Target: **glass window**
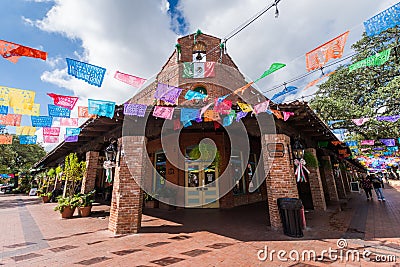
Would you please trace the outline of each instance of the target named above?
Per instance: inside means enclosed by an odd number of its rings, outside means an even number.
[[[245,179],[243,175],[241,174],[243,173],[242,158],[241,152],[236,150],[232,150],[231,157],[231,161],[233,172],[232,177],[234,185],[233,190],[234,195],[244,194],[245,192]]]
[[[248,188],[250,193],[250,190],[255,190],[253,189],[255,186],[252,181],[253,177],[254,177],[254,179],[258,178],[256,176],[255,170],[257,165],[257,159],[255,154],[250,154],[249,157],[249,161],[246,168],[246,172],[245,175],[247,175],[248,183]],[[253,193],[260,192],[260,187],[258,187]]]

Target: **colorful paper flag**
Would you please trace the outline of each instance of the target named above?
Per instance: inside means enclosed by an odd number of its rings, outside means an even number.
[[[213,103],[209,103],[209,104],[205,106],[200,109],[200,113],[199,117],[201,117],[208,109]]]
[[[262,112],[266,112],[266,110],[267,110],[269,106],[270,100],[267,100],[263,102],[258,104],[253,107],[253,112],[256,114],[258,114]]]
[[[176,87],[168,85],[169,84],[158,83],[156,91],[154,95],[155,100],[156,99],[165,101],[172,104],[175,104],[177,100],[183,89]]]
[[[398,3],[394,5],[378,14],[364,22],[364,24],[367,36],[371,37],[397,25],[400,25],[400,3]]]
[[[144,117],[147,109],[147,105],[139,104],[124,103],[124,115],[136,116],[140,117]]]
[[[6,41],[2,40],[0,40],[0,55],[11,62],[16,63],[19,59],[22,56],[35,58],[39,58],[43,60],[47,60],[47,53],[42,51],[25,46]]]
[[[344,120],[329,120],[331,121],[327,121],[327,123],[329,126],[333,126],[331,125],[338,123],[346,121]]]
[[[395,139],[391,139],[388,138],[384,139],[379,139],[380,142],[384,144],[384,145],[389,147],[394,146],[395,146]]]
[[[232,105],[232,101],[224,99],[222,102],[219,102],[218,99],[215,99],[214,108],[214,112],[216,112],[222,114],[230,114]]]
[[[351,140],[353,141],[347,141],[345,142],[348,147],[354,147],[358,146],[358,141],[357,141]]]
[[[3,115],[7,115],[8,113],[8,106],[0,106],[0,114]]]
[[[88,99],[88,110],[89,114],[95,114],[93,115],[103,116],[111,118],[113,118],[115,109],[115,102],[109,101],[98,100]]]
[[[13,138],[13,137],[14,136],[10,135],[6,134],[8,135],[0,135],[0,144],[12,144]]]
[[[254,81],[254,83],[255,83],[269,75],[278,70],[286,66],[286,64],[280,63],[272,63],[269,69],[262,74],[259,78]]]
[[[65,140],[63,141],[68,142],[78,142],[79,136],[77,135],[75,136],[65,136]]]
[[[52,123],[53,117],[47,116],[31,116],[31,122],[33,127],[51,127],[52,125]]]
[[[21,122],[22,115],[18,114],[9,114],[5,115],[0,115],[0,125],[15,126],[20,126]]]
[[[78,126],[78,118],[60,118],[60,126],[69,126],[71,127]]]
[[[59,137],[57,136],[44,135],[43,138],[44,143],[59,143]]]
[[[156,106],[155,105],[153,112],[153,116],[166,119],[171,120],[173,115],[174,109],[174,107]]]
[[[331,141],[331,143],[335,146],[342,144],[342,142],[340,141]]]
[[[384,121],[395,122],[400,119],[400,115],[393,115],[391,116],[380,116],[375,118],[379,121]]]
[[[48,115],[52,117],[69,118],[71,113],[71,110],[58,106],[52,104],[48,104]]]
[[[190,100],[199,100],[203,99],[207,97],[207,95],[200,92],[189,90],[188,90],[184,97],[185,99]]]
[[[181,121],[185,124],[187,122],[192,120],[196,120],[200,115],[200,110],[198,109],[185,108],[181,108],[180,121]]]
[[[104,77],[106,70],[105,68],[104,68],[87,63],[82,62],[68,58],[66,58],[67,63],[68,67],[68,74],[71,75],[88,83],[96,86],[101,87]]]
[[[308,83],[306,87],[302,90],[305,90],[317,84],[324,79],[328,77],[334,73],[336,72],[334,71],[332,71],[328,73],[323,75],[323,76]]]
[[[237,102],[237,104],[243,112],[249,112],[253,111],[253,110],[252,106],[246,103],[241,102]]]
[[[364,59],[353,64],[349,66],[349,72],[350,72],[357,69],[362,68],[369,66],[378,66],[382,65],[388,61],[390,57],[391,48],[390,48]]]
[[[182,77],[185,78],[200,78],[211,77],[215,77],[215,62],[184,62],[183,65],[183,72]]]
[[[88,107],[82,106],[78,106],[78,118],[93,118],[97,116],[93,114],[89,114]]]
[[[331,59],[341,58],[343,53],[343,52],[349,32],[348,31],[318,47],[311,51],[306,54],[306,65],[307,71],[311,71],[322,67]]]
[[[70,110],[72,110],[78,100],[78,97],[69,96],[65,96],[52,93],[47,93],[47,95],[48,95],[53,99],[54,105],[69,109]]]
[[[35,91],[18,89],[14,88],[10,88],[1,86],[0,89],[0,98],[4,98],[2,102],[4,103],[1,105],[6,105],[11,107],[15,109],[16,108],[23,110],[27,110],[32,111],[33,106],[35,97]],[[4,102],[8,100],[8,104]]]
[[[361,143],[361,145],[369,145],[373,146],[375,142],[374,140],[362,140]]]
[[[287,86],[289,87],[285,87],[282,91],[275,94],[271,99],[275,104],[280,104],[284,102],[287,95],[297,94],[298,88],[294,86]]]
[[[26,126],[17,126],[16,129],[16,135],[31,135],[29,136],[35,135],[36,131],[36,127]]]
[[[60,132],[60,127],[43,127],[43,135],[50,136],[59,136]]]
[[[36,103],[34,103],[31,109],[26,109],[15,107],[13,109],[15,114],[27,115],[34,116],[39,116],[40,114],[40,104]]]
[[[37,142],[37,137],[36,135],[32,136],[25,135],[21,135],[20,137],[19,135],[20,144],[28,145],[32,144],[36,144]]]
[[[282,113],[278,110],[272,110],[271,108],[271,111],[275,116],[277,119],[282,119],[283,121],[284,117],[282,115]]]
[[[357,119],[352,119],[352,122],[358,126],[362,126],[365,122],[369,121],[369,118],[361,118]]]
[[[283,114],[283,120],[286,121],[291,117],[289,116],[293,116],[294,114],[294,112],[288,112],[284,111],[282,112]]]
[[[251,85],[255,82],[250,82],[248,83],[242,87],[238,89],[237,89],[232,93],[236,94],[241,93],[243,96],[244,91],[250,87],[251,87]]]
[[[204,122],[219,121],[221,120],[221,118],[218,112],[216,112],[213,110],[207,110],[206,112],[205,110],[204,117]]]
[[[134,87],[135,88],[140,88],[146,81],[146,79],[123,73],[118,71],[115,72],[114,78],[125,83]]]
[[[235,110],[231,110],[230,114],[226,116],[223,120],[223,126],[225,126],[226,127],[231,125],[233,121],[236,114]]]
[[[64,136],[78,136],[80,134],[81,130],[81,128],[66,128],[66,135]]]
[[[240,120],[245,117],[247,117],[245,116],[249,113],[248,112],[240,111],[237,113],[236,114],[236,121],[239,122],[239,120]]]

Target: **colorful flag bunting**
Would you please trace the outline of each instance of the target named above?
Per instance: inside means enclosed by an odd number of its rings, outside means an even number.
[[[0,135],[0,144],[12,144],[13,138],[13,137],[14,136],[10,135],[6,134],[8,135]]]
[[[253,110],[252,106],[246,103],[241,102],[237,102],[237,104],[243,112],[252,112]]]
[[[318,147],[320,148],[324,148],[328,147],[329,142],[327,141],[318,141]]]
[[[144,117],[148,105],[138,104],[125,103],[124,106],[124,115],[136,116],[140,117]]]
[[[200,78],[211,77],[215,77],[215,62],[184,62],[183,65],[183,70],[182,77],[185,78]]]
[[[189,90],[188,90],[184,97],[185,99],[190,100],[199,100],[203,99],[207,97],[207,95],[200,92]]]
[[[250,87],[254,82],[251,82],[247,84],[240,88],[235,90],[233,93],[236,94],[241,93],[243,96],[244,91]]]
[[[331,71],[333,72],[330,72],[317,79],[314,80],[308,83],[307,86],[302,90],[305,90],[317,84],[324,79],[328,77],[334,73],[335,73],[335,71]]]
[[[44,143],[59,143],[59,138],[58,136],[44,135],[43,134],[43,139]]]
[[[378,66],[382,65],[389,60],[391,50],[390,48],[364,59],[353,64],[349,66],[349,72],[350,72],[357,69],[362,68],[369,66]]]
[[[225,126],[226,127],[231,125],[234,119],[236,113],[235,110],[231,110],[230,114],[226,116],[223,120],[223,126]]]
[[[0,115],[0,125],[15,126],[20,126],[21,122],[22,115],[18,114],[9,114],[5,115]]]
[[[36,144],[37,142],[37,137],[36,135],[32,136],[24,135],[23,135],[19,136],[20,145],[21,144],[28,145],[32,144]]]
[[[93,118],[97,116],[93,114],[89,114],[88,107],[82,106],[78,106],[78,118]]]
[[[71,110],[58,106],[52,104],[48,104],[48,115],[52,117],[56,117],[69,118],[71,113]]]
[[[357,119],[352,119],[352,122],[358,126],[361,126],[366,122],[370,120],[369,118],[361,118]]]
[[[101,87],[104,77],[106,70],[105,68],[82,62],[68,58],[66,58],[67,63],[68,67],[68,74],[71,75],[88,83],[96,86]]]
[[[375,118],[379,121],[384,121],[395,122],[400,119],[400,115],[393,115],[391,116],[380,116]]]
[[[34,127],[51,127],[52,125],[52,123],[53,117],[47,116],[31,116],[31,120],[33,128]]]
[[[282,119],[283,121],[284,117],[282,115],[282,113],[278,110],[272,110],[271,108],[272,113],[274,114],[277,119]]]
[[[50,136],[59,136],[60,132],[60,127],[43,127],[43,135]]]
[[[343,53],[343,52],[349,32],[348,31],[318,47],[311,51],[306,54],[306,65],[307,71],[311,71],[322,67],[331,59],[341,58]]]
[[[24,110],[30,110],[31,112],[34,103],[35,95],[35,91],[12,88],[1,86],[0,87],[0,105],[8,106],[13,108],[15,109],[16,108]]]
[[[216,100],[215,98],[214,111],[219,113],[222,114],[229,114],[231,110],[232,105],[232,101],[224,99],[222,102],[219,102],[217,98]]]
[[[374,140],[362,140],[361,143],[361,145],[369,145],[373,146],[375,142]]]
[[[198,109],[185,108],[181,108],[180,121],[181,121],[185,124],[187,122],[192,120],[196,120],[200,115],[200,110]]]
[[[166,119],[171,120],[173,115],[174,109],[174,107],[156,106],[155,105],[153,112],[153,116]]]
[[[36,103],[33,103],[33,106],[30,108],[32,109],[28,108],[27,109],[23,108],[14,107],[14,113],[17,114],[26,115],[35,116],[39,116],[40,114],[40,104]]]
[[[364,24],[367,36],[371,37],[397,25],[400,25],[400,3],[398,3],[394,5],[378,14],[364,22]]]
[[[272,63],[269,69],[262,74],[259,78],[254,81],[254,83],[255,83],[269,75],[278,70],[286,66],[286,64],[280,63]]]
[[[3,115],[7,115],[8,113],[8,106],[0,106],[0,114]]]
[[[256,114],[258,114],[262,112],[266,112],[266,110],[267,110],[269,106],[270,100],[267,100],[263,102],[258,104],[253,107],[253,112]]]
[[[379,139],[380,142],[384,144],[384,145],[389,147],[394,146],[395,146],[395,139]]]
[[[284,102],[287,95],[297,94],[298,88],[294,86],[287,86],[289,87],[285,87],[282,91],[275,94],[271,99],[275,104],[280,104]]]
[[[75,135],[77,136],[65,136],[65,140],[63,141],[68,142],[78,142],[79,136]]]
[[[236,121],[239,122],[239,120],[240,120],[245,117],[247,117],[245,116],[249,113],[248,112],[240,111],[237,113],[236,114]]]
[[[74,107],[78,99],[78,97],[69,96],[65,96],[52,93],[47,93],[47,95],[48,95],[53,99],[54,105],[69,109],[70,110],[72,110]]]
[[[392,147],[387,147],[386,149],[391,152],[397,152],[399,150],[398,146],[390,146]]]
[[[35,135],[36,131],[36,127],[26,126],[17,126],[16,129],[16,135],[31,135],[29,136]]]
[[[346,121],[344,120],[329,120],[331,121],[327,121],[327,123],[329,126],[333,126],[331,125],[338,123]]]
[[[140,88],[146,81],[146,79],[123,73],[118,71],[115,72],[114,78],[125,83],[134,87],[135,88]]]
[[[342,144],[342,142],[340,141],[331,141],[331,143],[335,146]]]
[[[205,106],[200,109],[200,113],[199,117],[201,117],[208,109],[213,103],[211,103]]]
[[[71,127],[78,126],[78,118],[60,118],[60,126],[66,126]]]
[[[76,136],[80,134],[81,130],[81,128],[66,128],[66,135],[64,136]]]
[[[353,141],[347,141],[345,142],[348,147],[354,147],[358,146],[358,141],[357,141],[351,140]]]
[[[204,122],[219,121],[221,120],[221,118],[218,112],[216,112],[213,110],[207,110],[206,112],[205,110],[204,117]]]
[[[109,101],[98,100],[88,99],[88,110],[89,114],[95,114],[93,115],[103,116],[111,118],[113,118],[115,109],[115,102]]]
[[[43,60],[47,60],[47,53],[42,51],[25,46],[6,41],[2,40],[0,40],[0,55],[11,62],[16,63],[19,59],[22,56],[35,58],[39,58]]]
[[[176,104],[176,102],[183,89],[176,87],[168,85],[169,84],[158,83],[156,91],[154,97],[156,99],[165,101],[171,104]]]
[[[288,112],[284,111],[282,112],[283,114],[283,120],[286,121],[291,117],[289,116],[293,116],[294,114],[294,112]]]

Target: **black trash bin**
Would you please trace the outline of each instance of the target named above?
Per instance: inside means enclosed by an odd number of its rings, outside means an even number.
[[[283,225],[284,234],[293,237],[303,237],[302,224],[303,224],[301,215],[302,203],[300,199],[294,198],[279,198],[277,201],[281,218]]]

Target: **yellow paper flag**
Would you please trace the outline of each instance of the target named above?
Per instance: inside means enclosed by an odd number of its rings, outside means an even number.
[[[35,135],[36,129],[36,127],[28,126],[20,126],[18,127],[17,125],[16,130],[16,135],[27,135],[31,136]]]
[[[240,102],[236,103],[239,105],[240,109],[244,112],[250,112],[254,110],[252,108],[251,105],[244,103]]]

